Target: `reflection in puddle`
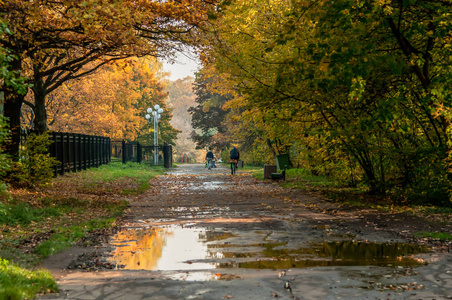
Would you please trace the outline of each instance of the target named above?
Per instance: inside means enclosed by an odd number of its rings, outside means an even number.
[[[160,211],[174,213],[178,213],[179,216],[182,216],[187,219],[200,218],[206,219],[204,218],[220,215],[226,214],[231,215],[237,215],[237,212],[231,212],[230,207],[215,207],[203,207],[202,209],[199,207],[175,207],[163,208],[159,209]]]
[[[304,268],[312,267],[333,266],[366,266],[415,267],[420,265],[424,262],[415,258],[414,254],[426,253],[429,249],[426,247],[408,244],[402,244],[368,243],[352,241],[344,241],[340,242],[330,242],[315,244],[308,248],[292,249],[274,249],[285,244],[269,243],[261,245],[266,249],[262,253],[269,259],[265,259],[236,263],[224,263],[219,265],[220,268],[229,268],[233,267],[238,268],[267,269]],[[240,256],[244,257],[243,252]]]
[[[184,211],[194,212],[198,213],[200,209],[199,207],[171,207],[169,210],[177,212],[186,212]],[[165,209],[160,209],[161,211]]]
[[[195,228],[171,227],[165,227],[163,228],[125,230],[118,233],[113,239],[111,244],[117,247],[112,253],[112,261],[122,268],[132,270],[203,270],[216,268],[217,264],[212,262],[202,262],[206,259],[217,259],[222,258],[222,253],[209,251],[206,242],[232,237],[231,233],[206,231],[205,229]]]
[[[125,230],[117,234],[111,244],[117,247],[112,253],[111,261],[115,262],[120,268],[132,270],[159,270],[163,271],[186,270],[210,270],[218,268],[284,269],[329,266],[392,266],[413,267],[418,266],[423,263],[417,260],[413,255],[427,252],[429,248],[408,244],[365,243],[353,241],[329,242],[314,244],[306,248],[293,249],[287,248],[287,243],[278,243],[262,242],[262,234],[255,233],[252,239],[245,236],[238,236],[226,231],[215,231],[194,227],[169,226],[150,229],[135,229]],[[189,277],[200,276],[207,280],[211,277],[209,272],[200,272],[191,275],[187,272],[178,274],[188,280],[204,280]]]
[[[221,181],[210,181],[208,182],[203,182],[202,185],[189,187],[189,189],[194,190],[210,190],[225,189],[227,188],[226,183]]]
[[[165,277],[172,280],[193,281],[211,281],[219,279],[217,275],[213,273],[204,271],[202,272],[181,272],[174,274],[166,275]]]

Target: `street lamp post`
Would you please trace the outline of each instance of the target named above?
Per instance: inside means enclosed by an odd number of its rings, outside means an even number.
[[[163,110],[157,103],[154,107],[153,111],[151,107],[146,110],[147,113],[145,117],[148,121],[150,124],[150,122],[151,117],[153,119],[154,127],[154,165],[158,165],[158,123],[161,117],[162,112],[163,114]]]

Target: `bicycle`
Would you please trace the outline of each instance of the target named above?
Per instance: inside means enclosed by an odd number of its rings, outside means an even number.
[[[237,167],[238,169],[237,165],[238,161],[237,159],[232,159],[230,160],[231,166],[231,173],[232,175],[236,175],[237,171]]]
[[[213,159],[207,159],[207,164],[208,170],[211,170],[213,167]]]

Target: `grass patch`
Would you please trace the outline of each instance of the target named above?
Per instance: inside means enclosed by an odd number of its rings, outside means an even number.
[[[113,162],[107,165],[103,165],[98,168],[93,168],[77,174],[79,182],[79,188],[80,192],[91,193],[112,193],[124,195],[136,195],[145,192],[149,187],[149,180],[155,176],[164,173],[165,169],[161,166],[150,167],[149,165],[129,162],[126,165],[119,162]],[[120,191],[117,187],[121,187]]]
[[[135,178],[141,181],[148,181],[156,175],[164,173],[164,168],[161,166],[155,166],[150,167],[149,165],[129,162],[125,164],[117,162],[114,162],[107,165],[102,165],[98,168],[93,168],[79,174],[81,175],[81,178],[88,178],[92,184],[99,182],[110,182],[116,180],[120,178]]]
[[[0,202],[0,258],[2,263],[0,273],[0,300],[7,299],[15,299],[34,298],[39,293],[56,291],[56,285],[48,272],[27,270],[34,268],[44,258],[57,253],[71,246],[89,236],[91,232],[111,227],[122,214],[128,203],[124,199],[126,195],[139,195],[149,188],[149,180],[155,176],[164,172],[163,167],[152,167],[135,163],[124,164],[117,162],[76,173],[70,173],[53,179],[50,185],[34,190],[11,190],[12,200]],[[96,242],[93,238],[89,237],[87,243]]]
[[[23,253],[22,251],[18,251],[17,248],[11,248],[3,247],[0,251],[0,259],[4,259],[14,263],[18,266],[22,267],[23,268],[33,268],[39,264],[41,262],[42,258],[37,255],[38,254],[30,253]],[[11,241],[7,241],[5,242],[13,245],[14,241],[11,243]]]
[[[367,186],[363,185],[355,187],[351,187],[325,176],[315,176],[310,171],[303,169],[294,169],[286,169],[286,181],[278,181],[279,185],[286,188],[293,188],[316,193],[322,194],[322,197],[339,205],[351,206],[365,208],[370,208],[397,213],[406,213],[420,216],[433,222],[443,224],[450,224],[451,221],[452,207],[436,206],[426,206],[414,205],[409,202],[402,202],[391,194],[381,195],[370,194]],[[263,170],[252,174],[256,179],[269,180],[263,178],[264,173]],[[438,238],[442,239],[447,238],[441,234]]]
[[[423,231],[415,234],[416,237],[421,238],[430,238],[444,240],[452,240],[452,236],[450,233],[444,232],[427,232]]]
[[[70,247],[75,243],[80,240],[84,237],[90,232],[95,230],[110,227],[115,221],[114,217],[106,220],[93,220],[77,225],[64,228],[57,228],[56,233],[52,235],[49,239],[41,243],[36,247],[34,252],[40,256],[40,257],[44,258],[62,251]]]
[[[315,189],[322,190],[332,188],[336,188],[342,185],[340,183],[326,176],[317,176],[312,174],[309,170],[303,169],[298,169],[295,168],[291,169],[286,169],[286,182],[282,184],[291,187],[302,189],[306,189],[310,190]]]
[[[263,172],[263,168],[261,166],[257,166],[244,164],[243,168],[240,168],[240,169],[252,171],[259,172]],[[227,165],[230,167],[230,164]]]
[[[341,186],[339,182],[335,181],[330,178],[326,176],[317,176],[313,175],[310,171],[303,169],[290,168],[292,169],[286,169],[286,181],[280,181],[281,186],[288,188],[293,188],[307,190],[318,190],[316,191],[327,190],[332,188],[336,188]],[[251,167],[258,169],[252,175],[257,179],[265,180],[264,179],[264,170],[260,167]],[[266,180],[272,180],[270,179],[265,179]]]
[[[7,204],[0,203],[0,224],[8,224],[9,226],[24,225],[28,225],[32,222],[38,222],[45,218],[52,217],[57,217],[61,215],[61,213],[58,208],[52,207],[36,208],[32,206],[27,203]]]
[[[259,180],[265,180],[264,175],[264,171],[260,170],[261,171],[257,171],[252,173],[252,177]]]
[[[8,260],[0,259],[0,300],[5,300],[28,299],[35,298],[37,295],[42,293],[57,292],[58,288],[56,283],[49,272],[43,270],[31,271],[10,263]]]
[[[428,214],[452,214],[452,208],[450,207],[442,207],[426,206],[428,207],[422,206],[424,207],[419,207],[422,212]]]
[[[247,165],[246,164],[242,167],[244,168],[238,168],[238,171],[241,172],[245,172],[249,174],[255,178],[259,178],[260,174],[261,174],[262,178],[260,179],[263,179],[263,168],[259,166]],[[230,171],[230,164],[228,163],[227,165]]]

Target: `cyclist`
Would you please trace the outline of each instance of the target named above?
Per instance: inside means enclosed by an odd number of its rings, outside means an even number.
[[[209,149],[207,153],[206,154],[206,158],[209,171],[210,170],[211,170],[213,162],[214,156],[213,151],[212,153],[210,146]]]
[[[230,152],[230,156],[231,170],[231,174],[235,175],[237,168],[237,164],[240,157],[240,154],[236,146],[234,146],[232,150]]]

